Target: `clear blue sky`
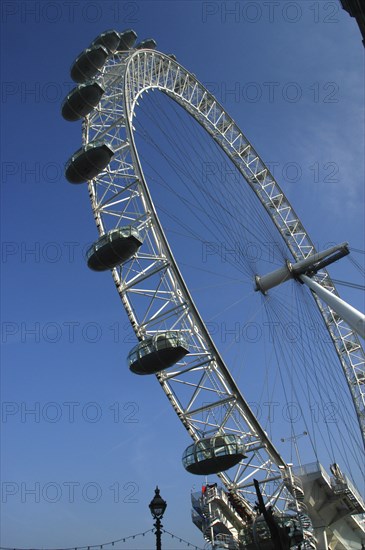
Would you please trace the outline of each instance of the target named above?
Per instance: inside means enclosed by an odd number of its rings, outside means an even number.
[[[60,103],[73,86],[68,70],[75,57],[103,30],[134,28],[140,39],[154,37],[160,51],[171,53],[213,91],[271,168],[316,244],[349,241],[352,247],[364,250],[363,140],[364,132],[364,87],[363,50],[359,29],[336,0],[285,2],[116,1],[64,2],[3,1],[1,5],[2,106],[2,219],[2,425],[1,478],[2,486],[1,547],[64,547],[96,544],[148,530],[152,524],[148,506],[157,483],[168,504],[164,522],[166,529],[202,547],[202,536],[190,521],[190,489],[199,489],[202,480],[185,473],[179,459],[189,440],[154,377],[139,379],[128,372],[124,359],[135,341],[109,274],[98,275],[87,270],[82,256],[86,245],[97,237],[85,187],[74,188],[63,178],[63,164],[80,145],[81,125],[66,123],[60,115]],[[348,261],[336,274],[337,278],[361,282]],[[364,309],[360,291],[343,290],[342,295],[356,307]],[[149,534],[120,548],[152,548],[153,538]],[[177,541],[166,539],[164,548],[183,548]],[[248,380],[243,373],[239,380],[244,395]],[[201,268],[212,269],[212,264],[201,259]]]

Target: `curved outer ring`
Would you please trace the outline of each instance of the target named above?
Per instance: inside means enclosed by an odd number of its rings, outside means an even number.
[[[224,402],[237,411],[244,417],[251,440],[250,451],[255,454],[261,452],[265,455],[260,464],[268,464],[266,471],[267,479],[274,481],[281,477],[278,466],[288,468],[260,425],[244,399],[219,354],[195,306],[174,259],[159,221],[144,177],[134,140],[132,122],[135,106],[140,95],[149,89],[158,88],[177,102],[199,122],[222,148],[241,173],[268,212],[294,258],[299,260],[315,252],[314,247],[296,214],[273,177],[252,146],[217,101],[186,69],[160,52],[141,50],[114,57],[114,64],[107,68],[101,78],[104,84],[119,82],[123,88],[123,113],[114,124],[124,127],[126,136],[125,146],[129,148],[144,207],[152,221],[151,230],[160,245],[169,266],[169,275],[173,281],[173,287],[176,291],[175,298],[188,304],[189,315],[193,319],[192,327],[206,344],[218,368],[216,373],[230,398]],[[364,353],[355,334],[340,320],[336,320],[330,309],[314,296],[336,348],[351,391],[363,436],[365,431],[364,395],[359,384],[364,373]],[[172,376],[162,372],[158,378],[175,411],[193,439],[198,440],[200,436],[195,424],[191,422],[191,416],[181,406],[171,387]],[[123,303],[138,338],[143,340],[143,333],[122,283],[119,270],[113,269],[113,276]],[[96,189],[99,177],[89,183],[89,190],[95,218],[100,234],[104,233],[103,216],[98,202]],[[84,143],[100,137],[100,132],[92,133],[93,123],[91,114],[84,124]],[[226,473],[221,473],[221,478],[228,488],[240,490],[247,489],[248,485],[240,485],[238,473],[232,481]],[[324,269],[317,276],[317,281],[334,293],[335,287]],[[211,370],[212,361],[206,365]],[[102,99],[100,113],[104,109]],[[348,341],[354,349],[349,350]]]
[[[255,173],[266,171],[265,179],[274,182],[275,193],[271,195],[270,199],[282,196],[280,204],[265,202],[268,197],[260,193],[265,186],[263,181],[258,188],[257,181],[247,180],[247,175],[242,170],[240,165],[234,157],[232,149],[221,143],[212,132],[210,127],[198,120],[224,150],[231,161],[235,164],[270,215],[280,234],[296,261],[300,260],[316,252],[315,247],[288,200],[263,161],[259,159],[262,169]],[[334,320],[330,309],[313,293],[315,299],[323,317],[325,323],[337,350],[354,403],[363,439],[365,446],[365,372],[364,368],[365,356],[357,336],[350,328],[346,329],[343,320],[341,326],[346,332],[338,330],[338,336],[334,332],[334,324],[339,330],[339,323]],[[350,332],[352,336],[351,340],[359,344],[364,361],[362,372],[358,367],[357,372],[348,367],[358,364],[358,358],[353,358],[349,365],[346,360],[349,355],[351,359],[351,353],[346,348],[346,343],[350,338]],[[139,164],[138,156],[133,137],[132,124],[133,113],[137,99],[142,92],[141,90],[128,107],[126,112],[129,123],[127,127],[133,144],[133,149]],[[301,235],[301,243],[287,236],[285,230],[288,225],[287,215],[289,211],[298,223],[295,232]],[[327,272],[324,268],[318,276],[318,282],[338,296],[336,289]],[[187,106],[186,100],[180,100],[178,95],[166,90],[167,94],[183,107]],[[223,108],[206,89],[203,90],[215,101],[221,111],[226,114]],[[188,72],[190,78],[203,89],[204,87]],[[250,145],[253,155],[259,157],[251,145]],[[177,62],[170,61],[171,65],[174,64],[181,67]],[[188,110],[196,119],[194,111]],[[271,210],[274,205],[275,211],[273,215]],[[161,236],[164,231],[160,225]],[[127,91],[125,81],[125,93]]]

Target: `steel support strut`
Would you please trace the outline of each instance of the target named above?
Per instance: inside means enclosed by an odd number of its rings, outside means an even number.
[[[365,315],[353,307],[343,300],[326,289],[306,275],[302,275],[298,278],[304,283],[335,311],[346,323],[364,339],[365,339]]]

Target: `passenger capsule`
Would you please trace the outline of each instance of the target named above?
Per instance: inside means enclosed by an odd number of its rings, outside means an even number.
[[[189,351],[187,342],[183,335],[176,331],[168,331],[163,333],[157,333],[151,337],[145,339],[132,349],[128,356],[128,362],[130,370],[134,373],[139,375],[154,374],[172,366],[183,358]]]
[[[155,40],[151,39],[146,39],[142,41],[136,46],[136,49],[150,49],[154,50],[156,48],[157,44]]]
[[[134,44],[137,38],[137,35],[134,30],[130,29],[129,29],[121,33],[120,34],[120,39],[119,44],[117,50],[120,51],[124,51],[128,50],[133,47]]]
[[[142,244],[142,239],[137,229],[131,226],[127,226],[120,228],[114,229],[101,236],[88,250],[86,254],[87,264],[89,268],[95,271],[105,271],[111,269],[121,264],[131,258],[137,251]]]
[[[81,183],[94,178],[107,167],[114,153],[112,149],[105,143],[101,141],[96,142],[92,142],[85,147],[78,150],[69,160],[66,165],[65,176],[70,183]]]
[[[91,44],[91,46],[102,45],[107,49],[110,54],[115,52],[118,48],[120,41],[120,33],[114,30],[109,30],[104,32],[97,36]]]
[[[88,114],[97,106],[105,90],[102,87],[98,82],[88,82],[87,83],[81,84],[72,90],[65,99],[62,106],[62,116],[68,121],[75,121],[86,116]]]
[[[277,548],[277,542],[274,541],[270,529],[262,515],[256,517],[252,526],[246,526],[241,533],[241,541],[245,549],[246,550],[274,550]],[[300,518],[293,515],[285,514],[282,516],[273,516],[278,533],[284,535],[288,540],[287,548],[300,548],[304,538],[303,526]]]
[[[83,83],[94,77],[103,66],[108,56],[108,50],[100,44],[86,49],[77,57],[71,68],[71,77],[75,82]]]
[[[188,447],[183,454],[182,461],[185,468],[188,472],[199,475],[205,475],[216,474],[220,472],[225,471],[239,463],[245,456],[245,448],[238,436],[231,434],[224,434],[202,439]]]

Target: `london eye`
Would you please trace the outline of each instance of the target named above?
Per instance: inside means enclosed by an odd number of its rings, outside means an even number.
[[[65,99],[61,113],[69,121],[83,120],[82,145],[66,164],[66,177],[72,184],[87,184],[98,235],[87,253],[86,263],[94,271],[110,271],[137,340],[126,360],[138,383],[143,383],[143,375],[154,374],[191,439],[181,459],[187,471],[206,479],[203,494],[192,495],[193,519],[213,548],[324,548],[334,532],[330,525],[365,512],[364,503],[354,486],[360,484],[364,474],[365,394],[365,355],[358,336],[363,317],[327,301],[326,295],[339,296],[326,267],[350,253],[347,242],[316,248],[273,174],[235,122],[208,89],[173,56],[157,51],[154,39],[137,43],[134,31],[101,33],[77,58],[70,71],[76,86]],[[289,441],[291,456],[281,450]],[[332,477],[325,471],[331,465]],[[215,475],[223,486],[217,486]]]

